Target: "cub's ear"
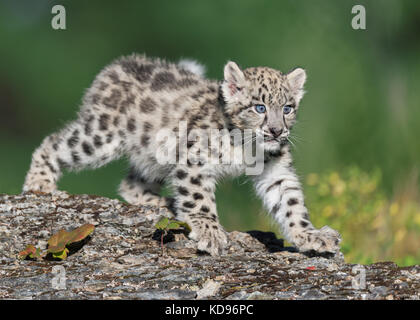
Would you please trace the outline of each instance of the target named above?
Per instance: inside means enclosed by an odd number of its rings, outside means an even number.
[[[227,102],[231,100],[240,93],[245,86],[246,82],[245,77],[242,71],[236,63],[230,60],[224,67],[224,81],[222,86],[223,94]]]
[[[291,90],[295,96],[297,103],[300,101],[304,94],[304,92],[303,88],[307,77],[306,74],[305,70],[301,68],[297,68],[289,72],[286,76],[288,81],[290,85]]]

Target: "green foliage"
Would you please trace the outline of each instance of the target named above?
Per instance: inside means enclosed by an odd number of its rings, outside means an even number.
[[[353,166],[345,169],[340,172],[330,171],[323,174],[309,174],[306,179],[305,195],[307,204],[311,213],[311,219],[316,226],[330,225],[341,233],[343,238],[342,249],[347,261],[353,263],[371,263],[375,261],[392,260],[401,265],[413,264],[420,261],[420,203],[416,186],[410,186],[411,192],[404,190],[397,191],[392,198],[389,198],[381,187],[381,171],[376,169],[368,173]]]
[[[177,230],[181,228],[185,228],[186,230],[191,231],[191,229],[187,223],[180,221],[171,219],[171,220],[166,217],[162,217],[155,225],[155,228],[159,230],[166,231],[173,230]]]
[[[58,232],[52,236],[48,241],[48,248],[45,252],[41,252],[40,248],[35,248],[32,244],[28,245],[25,250],[21,251],[18,256],[21,259],[31,258],[40,259],[44,258],[48,253],[51,253],[53,258],[64,260],[66,259],[69,252],[68,245],[78,242],[84,239],[91,234],[94,230],[94,226],[91,224],[86,224],[69,232],[63,229]]]
[[[40,249],[35,247],[31,244],[29,246],[28,244],[24,251],[19,252],[18,258],[23,260],[27,258],[27,257],[33,259],[41,259],[43,255],[41,253]]]
[[[171,230],[176,230],[183,229],[189,232],[192,231],[190,227],[187,223],[183,222],[177,220],[169,219],[166,217],[162,217],[155,225],[156,229],[161,231],[161,243],[162,255],[164,252],[164,238],[168,233]]]

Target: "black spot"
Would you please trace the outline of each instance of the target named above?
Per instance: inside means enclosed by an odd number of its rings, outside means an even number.
[[[121,101],[119,112],[122,114],[126,114],[127,112],[127,108],[135,104],[135,98],[131,93],[125,100]]]
[[[90,99],[91,103],[96,105],[97,104],[98,104],[100,99],[100,95],[98,94],[92,94],[90,97]]]
[[[77,136],[74,136],[70,137],[67,141],[67,143],[68,147],[73,148],[79,141],[79,137]]]
[[[308,222],[302,220],[301,222],[300,220],[300,225],[305,228],[308,226]]]
[[[50,162],[46,161],[45,163],[47,167],[52,171],[50,172],[56,173],[57,172],[55,168],[52,166]]]
[[[279,210],[280,206],[279,204],[275,204],[272,209],[272,212],[275,213]]]
[[[193,86],[191,85],[195,85],[199,82],[197,80],[187,77],[182,79],[176,82],[177,86],[184,87]]]
[[[201,186],[201,177],[203,176],[199,175],[196,177],[192,177],[190,178],[190,182],[195,185]]]
[[[181,170],[177,170],[176,172],[176,176],[178,179],[182,179],[186,178],[188,174],[185,171]]]
[[[290,198],[287,203],[290,207],[291,206],[298,204],[298,200],[295,198]]]
[[[130,132],[134,132],[136,129],[135,119],[134,118],[130,118],[129,120],[128,118],[127,125],[127,130]]]
[[[196,200],[200,200],[204,198],[202,194],[201,193],[197,193],[197,192],[193,194],[193,198]]]
[[[120,80],[117,73],[115,71],[111,71],[110,73],[109,71],[108,77],[110,78],[113,83],[113,84],[117,84],[121,81]]]
[[[197,205],[194,203],[189,201],[185,201],[184,203],[183,201],[183,206],[189,208],[193,208]]]
[[[152,128],[153,130],[153,125],[149,122],[144,122],[143,129],[145,133],[148,133]]]
[[[168,87],[174,87],[172,86],[176,83],[175,77],[172,73],[167,71],[163,71],[156,74],[153,79],[150,88],[153,91],[158,91],[164,89]]]
[[[292,211],[288,211],[286,214],[287,219],[288,218],[292,215]]]
[[[103,131],[107,130],[108,128],[108,124],[110,117],[108,114],[102,114],[99,118],[99,129]]]
[[[58,149],[58,144],[56,143],[53,144],[53,148],[56,152]]]
[[[60,170],[62,170],[70,167],[70,165],[60,158],[58,156],[57,161],[57,162],[59,166]],[[41,173],[42,175],[42,172]]]
[[[95,135],[93,139],[93,140],[95,147],[99,148],[100,147],[103,145],[102,138],[100,136],[96,135]]]
[[[207,206],[203,205],[200,210],[203,212],[208,213],[210,210],[211,209]]]
[[[94,150],[92,146],[92,145],[87,142],[83,142],[82,144],[82,148],[85,154],[88,155],[92,155],[94,151]]]
[[[140,82],[144,82],[149,80],[152,74],[155,67],[151,64],[141,64],[132,58],[126,58],[121,61],[120,64],[123,70],[128,73],[135,77],[135,79],[139,81]]]
[[[121,98],[121,93],[120,91],[116,89],[112,89],[111,91],[111,95],[110,96],[103,99],[102,101],[105,106],[112,109],[117,109],[118,104]]]
[[[289,225],[289,227],[293,227],[295,225],[292,221]]]
[[[141,100],[139,106],[140,106],[140,110],[144,113],[149,113],[153,112],[156,108],[156,102],[152,99],[149,97],[148,97]]]
[[[120,119],[119,116],[116,116],[113,121],[113,125],[117,127],[119,123]]]
[[[273,188],[277,186],[280,186],[283,182],[284,180],[282,179],[280,180],[279,180],[272,184],[267,188],[266,192],[268,192]]]
[[[150,136],[149,136],[145,134],[144,133],[141,137],[141,144],[146,147],[147,146],[149,145],[150,141]]]
[[[92,130],[91,123],[89,122],[85,124],[84,131],[87,136],[90,136],[92,132]]]
[[[268,154],[272,157],[279,157],[283,156],[284,152],[281,150],[277,150],[275,151],[268,152],[270,153]]]
[[[108,133],[106,136],[106,143],[108,143],[112,142],[113,138],[113,133]]]
[[[189,195],[189,192],[187,188],[180,186],[178,188],[178,192],[182,195],[186,196]]]
[[[162,127],[164,127],[168,124],[169,120],[169,116],[167,114],[163,113],[162,117],[161,122]]]
[[[123,130],[119,130],[118,133],[121,138],[125,139],[126,137],[126,135],[124,131]]]
[[[79,163],[80,161],[80,157],[78,153],[79,152],[74,151],[70,154],[72,155],[72,159],[74,163]]]
[[[102,80],[99,84],[98,89],[102,91],[106,89],[106,88],[110,85],[104,82]]]

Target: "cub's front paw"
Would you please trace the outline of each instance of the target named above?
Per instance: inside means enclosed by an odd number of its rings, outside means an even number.
[[[199,242],[197,246],[198,250],[204,251],[209,253],[213,256],[217,256],[223,254],[223,249],[227,246],[228,242],[227,236],[225,231],[221,225],[217,223],[210,223],[206,221],[197,225],[191,224],[192,230],[188,237]]]
[[[339,233],[328,226],[325,226],[318,230],[309,230],[299,235],[296,244],[300,252],[314,251],[318,253],[330,253],[334,254],[340,251],[340,247],[341,237]]]
[[[49,180],[50,179],[28,178],[23,187],[23,192],[38,192],[51,193],[57,190],[56,185]]]

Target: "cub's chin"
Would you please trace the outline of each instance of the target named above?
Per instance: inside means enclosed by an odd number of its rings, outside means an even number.
[[[274,140],[267,140],[263,142],[264,150],[268,152],[273,152],[277,151],[281,149],[282,145],[284,145],[284,143],[282,141],[280,142],[276,140],[272,139]]]

